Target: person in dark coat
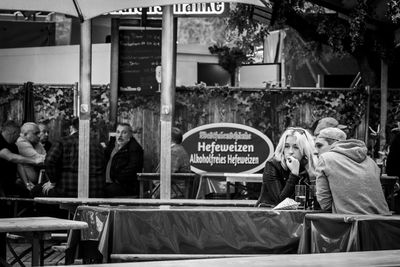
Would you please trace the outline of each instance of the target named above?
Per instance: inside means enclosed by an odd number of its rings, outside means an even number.
[[[54,142],[46,156],[45,163],[46,176],[48,177],[49,181],[38,187],[36,187],[32,190],[35,196],[64,197],[78,197],[78,176],[79,142],[79,136],[78,132],[79,126],[79,119],[76,118],[72,120],[70,127],[70,135],[62,138],[58,141]],[[95,138],[91,136],[89,162],[89,197],[103,197],[104,179],[104,168],[105,162],[103,149],[99,143],[94,142]]]
[[[122,197],[126,196],[135,197],[139,197],[139,183],[136,174],[141,172],[143,167],[143,149],[133,136],[133,131],[131,125],[124,123],[120,123],[117,127],[116,134],[116,138],[110,142],[106,148],[106,153],[105,151],[107,165],[106,172],[106,178],[105,197]]]

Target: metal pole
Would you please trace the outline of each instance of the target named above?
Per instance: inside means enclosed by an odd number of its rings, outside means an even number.
[[[80,114],[79,129],[79,149],[78,172],[78,197],[83,198],[87,198],[89,195],[89,164],[90,126],[90,115],[91,107],[90,102],[91,80],[91,56],[92,52],[91,45],[91,20],[86,20],[81,23],[81,34],[80,57],[80,99],[81,101],[79,109]]]
[[[160,199],[170,199],[171,195],[171,147],[170,149],[171,139],[172,115],[173,109],[175,76],[174,75],[174,41],[173,6],[163,6],[162,25],[162,47],[161,60],[162,70],[161,93],[160,124],[161,122],[161,141],[160,145],[161,149],[160,154]]]
[[[383,59],[381,61],[381,104],[380,125],[380,130],[381,128],[380,135],[380,151],[383,151],[383,149],[386,143],[386,134],[387,112],[387,108],[388,86],[388,66],[387,62]]]
[[[118,90],[118,86],[119,56],[119,18],[112,18],[111,23],[111,58],[110,62],[111,62],[110,85],[110,122],[114,130],[117,122],[117,112]]]

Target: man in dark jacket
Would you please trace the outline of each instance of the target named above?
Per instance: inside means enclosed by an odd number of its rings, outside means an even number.
[[[40,189],[41,189],[43,195],[53,197],[77,197],[78,193],[78,169],[79,147],[79,137],[78,133],[79,125],[79,118],[74,118],[70,126],[70,135],[61,139],[53,144],[46,156],[45,162],[46,170],[46,174],[49,179]],[[94,137],[91,137],[90,147],[89,184],[89,197],[103,197],[104,177],[104,167],[105,163],[103,150],[99,143],[96,143]],[[34,191],[34,195],[40,195],[35,187]]]
[[[143,166],[143,149],[133,136],[133,132],[131,126],[128,124],[122,123],[117,126],[116,135],[116,139],[111,141],[106,150],[106,158],[107,162],[106,175],[106,182],[105,193],[106,197],[111,197],[132,196],[137,197],[139,194],[139,183],[137,179],[137,173],[141,173]]]

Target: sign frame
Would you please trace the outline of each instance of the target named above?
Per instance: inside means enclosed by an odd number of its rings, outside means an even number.
[[[266,162],[273,157],[274,151],[274,147],[272,141],[265,134],[258,130],[252,127],[246,125],[235,123],[211,123],[200,126],[196,127],[188,131],[183,135],[183,139],[182,144],[190,136],[203,130],[211,129],[216,128],[233,128],[250,132],[256,135],[265,141],[268,146],[269,150],[269,154],[264,161],[260,163],[254,168],[242,171],[236,173],[255,173],[261,170],[265,167]],[[191,165],[191,170],[196,173],[206,173],[207,171],[197,168]]]

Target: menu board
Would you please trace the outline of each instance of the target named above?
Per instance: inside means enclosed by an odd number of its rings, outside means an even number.
[[[156,67],[161,65],[161,29],[146,29],[137,29],[133,30],[129,29],[120,29],[119,58],[119,87],[120,91],[131,92],[147,95],[153,94],[160,89],[156,79]]]

